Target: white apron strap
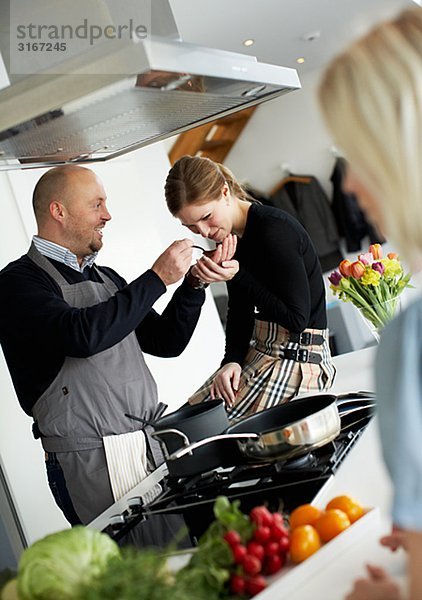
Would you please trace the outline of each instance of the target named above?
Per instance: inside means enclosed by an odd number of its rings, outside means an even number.
[[[103,438],[104,447],[111,486],[115,502],[123,496],[148,475],[146,451],[146,440],[144,431],[140,430],[124,434],[108,436]]]

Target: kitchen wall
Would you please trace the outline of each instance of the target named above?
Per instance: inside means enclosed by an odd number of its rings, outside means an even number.
[[[285,175],[284,168],[288,166],[291,172],[316,175],[327,192],[331,195],[331,186],[329,179],[334,163],[333,146],[322,122],[316,100],[316,89],[321,73],[319,68],[302,76],[298,65],[298,72],[301,80],[302,88],[287,95],[261,105],[254,113],[225,162],[242,181],[246,181],[254,187],[263,192],[270,192]]]
[[[104,234],[104,246],[97,263],[112,266],[129,281],[149,268],[160,253],[173,241],[190,235],[167,211],[163,198],[162,189],[169,165],[163,144],[156,144],[94,168],[103,181],[108,195],[108,206],[113,218],[107,225]],[[27,539],[30,543],[50,532],[66,527],[67,523],[54,503],[46,482],[41,445],[30,435],[31,421],[19,407],[2,354],[0,360],[0,454],[7,482],[12,494]],[[170,410],[177,409],[218,365],[223,353],[224,337],[211,292],[207,289],[207,299],[194,337],[181,357],[173,359],[146,358],[157,381],[161,400],[169,405]],[[0,193],[2,217],[0,221],[0,268],[26,251],[35,228],[31,205],[32,188],[43,172],[37,170],[0,172]],[[160,311],[169,299],[172,289],[154,307]]]

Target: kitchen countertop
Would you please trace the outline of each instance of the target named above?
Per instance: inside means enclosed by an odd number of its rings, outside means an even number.
[[[322,507],[336,495],[347,494],[355,497],[367,507],[377,507],[379,511],[379,519],[372,519],[367,531],[353,543],[343,542],[341,536],[335,539],[336,551],[331,563],[326,564],[315,573],[310,573],[312,564],[307,567],[307,561],[292,568],[301,570],[300,584],[292,591],[288,585],[289,573],[280,572],[266,591],[257,597],[261,600],[282,599],[288,596],[289,600],[340,600],[351,590],[354,580],[365,574],[365,566],[368,562],[382,566],[401,581],[404,586],[405,555],[403,551],[393,553],[379,544],[379,537],[390,531],[391,525],[390,515],[391,485],[383,463],[375,416],[333,478],[331,485],[323,488],[323,494],[317,497],[315,503]],[[334,360],[338,371],[335,383],[332,389],[334,393],[374,389],[372,367],[376,349],[372,347],[355,352],[338,356]]]

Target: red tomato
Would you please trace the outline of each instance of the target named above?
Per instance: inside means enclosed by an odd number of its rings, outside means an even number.
[[[250,519],[259,526],[261,525],[270,526],[273,522],[273,518],[272,514],[266,507],[262,505],[263,506],[258,506],[252,509],[249,514]]]
[[[247,548],[248,554],[250,554],[257,557],[261,562],[264,557],[265,552],[264,551],[264,546],[254,541],[252,541],[247,544]]]
[[[270,556],[267,556],[265,562],[265,573],[270,575],[274,574],[279,571],[282,567],[284,563],[284,561],[281,557],[280,555],[274,555]]]
[[[231,577],[230,582],[230,590],[235,594],[241,595],[245,592],[246,586],[246,582],[244,578],[242,576],[233,574]]]
[[[259,576],[249,578],[246,582],[246,591],[252,596],[256,595],[262,591],[267,587],[267,583],[264,578],[265,577]]]
[[[241,544],[238,544],[232,547],[232,553],[234,561],[237,564],[242,564],[244,559],[247,555],[247,550],[245,546]]]
[[[275,541],[270,541],[265,544],[264,549],[265,555],[268,556],[277,555],[280,551],[279,543]]]
[[[229,545],[233,547],[241,542],[241,538],[238,532],[234,530],[229,530],[223,537],[223,538]]]
[[[256,575],[261,572],[262,564],[260,560],[255,556],[247,554],[242,561],[243,571],[249,575]]]
[[[264,543],[268,541],[270,539],[271,535],[271,529],[267,526],[262,525],[257,527],[254,533],[254,538],[257,542]]]
[[[277,522],[283,524],[284,524],[284,518],[283,514],[279,512],[274,512],[276,513],[272,513],[273,521],[273,522]]]
[[[282,553],[287,553],[290,547],[290,542],[289,537],[285,536],[280,539],[278,543],[279,545],[279,551]]]
[[[278,541],[282,538],[288,536],[288,532],[286,528],[282,525],[275,523],[274,523],[270,529],[270,535],[272,540]]]

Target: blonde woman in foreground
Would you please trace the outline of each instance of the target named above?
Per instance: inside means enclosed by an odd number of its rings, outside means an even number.
[[[319,87],[319,100],[327,126],[349,164],[345,185],[348,192],[355,193],[370,220],[384,232],[415,271],[421,270],[422,242],[422,8],[403,11],[395,20],[381,24],[335,59],[326,70]],[[380,542],[394,549],[401,545],[408,551],[410,579],[407,599],[422,599],[422,300],[420,296],[384,330],[378,350],[375,369],[380,433],[385,461],[394,487],[393,516],[394,532]],[[382,568],[368,565],[368,578],[357,580],[347,600],[386,600],[403,598],[398,586]]]

